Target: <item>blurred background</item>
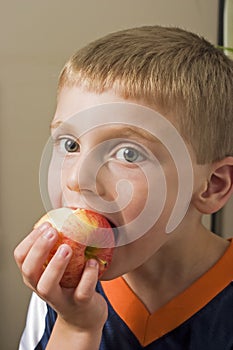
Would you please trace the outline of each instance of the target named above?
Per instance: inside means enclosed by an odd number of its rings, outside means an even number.
[[[117,0],[105,0],[91,1],[71,0],[63,1],[1,0],[0,5],[0,78],[0,197],[0,264],[1,298],[0,329],[1,349],[8,350],[17,349],[19,339],[24,326],[30,292],[24,285],[13,258],[13,251],[18,242],[31,231],[32,226],[44,212],[39,189],[39,165],[44,146],[49,136],[49,124],[55,111],[57,78],[62,67],[71,54],[86,43],[110,32],[135,26],[158,24],[178,26],[200,34],[215,44],[224,39],[224,12],[224,6],[233,2],[213,0]],[[213,218],[206,218],[206,224],[214,227],[218,234],[229,235],[232,224],[231,216],[233,203],[221,213]],[[232,45],[232,35],[227,35],[227,43]],[[228,27],[232,26],[232,22],[228,20]]]

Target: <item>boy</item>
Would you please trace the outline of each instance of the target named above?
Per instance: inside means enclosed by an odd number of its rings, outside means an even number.
[[[100,210],[117,228],[124,227],[126,232],[126,244],[116,245],[111,265],[102,277],[103,281],[98,282],[98,262],[92,259],[87,262],[80,282],[75,290],[61,288],[59,283],[72,253],[70,246],[62,245],[44,271],[43,265],[50,250],[57,240],[57,232],[47,223],[36,229],[18,245],[15,251],[15,258],[26,284],[34,291],[29,309],[27,325],[20,344],[20,350],[44,349],[135,350],[144,348],[149,350],[190,349],[233,350],[233,247],[231,241],[218,237],[203,226],[201,219],[203,214],[210,214],[222,208],[232,194],[233,172],[233,105],[232,101],[233,81],[233,63],[224,54],[196,35],[177,28],[168,28],[157,26],[147,26],[113,33],[88,45],[71,58],[62,71],[59,82],[57,110],[52,124],[52,135],[54,147],[49,174],[49,189],[51,201],[54,207],[98,207],[98,203],[104,202],[104,210]],[[118,110],[119,105],[125,107],[128,117],[119,123],[108,122],[101,120],[102,112]],[[185,205],[181,211],[180,220],[167,229],[169,220],[174,212],[178,196]],[[117,186],[123,178],[133,187],[123,185],[123,191],[130,200],[119,206]],[[155,217],[151,225],[140,227],[141,234],[134,236],[138,225],[131,225],[145,208],[143,224]],[[162,192],[166,192],[166,198],[159,213],[153,210]],[[190,197],[179,197],[183,186],[192,193]],[[179,132],[181,141],[174,137],[174,144],[166,146],[175,134],[174,128]],[[183,141],[183,150],[188,151],[189,157],[182,157],[178,147]],[[108,211],[106,203],[117,203],[116,208]],[[153,111],[156,122],[147,123]],[[141,127],[135,126],[138,114],[141,119]],[[98,127],[92,128],[97,119]],[[191,161],[192,173],[188,171]],[[155,130],[161,124],[161,130]],[[118,120],[119,114],[113,116]]]

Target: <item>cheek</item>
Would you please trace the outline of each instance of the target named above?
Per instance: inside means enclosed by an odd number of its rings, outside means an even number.
[[[61,206],[62,188],[62,174],[61,169],[62,167],[57,160],[56,161],[54,157],[52,157],[49,168],[48,173],[48,189],[49,197],[51,202],[52,208],[58,208]]]
[[[146,177],[142,170],[139,168],[130,169],[125,166],[121,166],[117,163],[113,162],[108,164],[101,173],[102,179],[103,180],[98,182],[101,183],[104,188],[104,199],[112,201],[115,201],[117,210],[121,217],[123,222],[121,223],[124,224],[130,222],[136,218],[144,208],[147,199],[148,191],[148,182]]]
[[[148,182],[146,176],[140,171],[136,172],[138,173],[135,172],[135,176],[132,177],[127,179],[128,181],[128,192],[127,190],[124,192],[128,194],[128,205],[122,210],[122,214],[124,218],[125,223],[131,222],[137,218],[143,210],[144,209],[147,202],[149,186],[148,187]]]
[[[183,203],[182,198],[178,198],[179,190],[180,192],[179,187],[180,186],[184,184],[178,182],[180,181],[178,177],[177,170],[174,164],[171,161],[171,164],[167,164],[169,165],[164,168],[165,178],[166,176],[166,201],[164,206],[163,215],[166,224],[167,224],[175,207],[176,207],[176,211],[178,210],[177,206],[182,209]],[[178,213],[176,216],[178,217]]]
[[[152,167],[152,166],[145,169],[145,167],[131,172],[128,178],[128,182],[132,189],[132,194],[128,204],[121,212],[125,231],[127,238],[127,242],[135,240],[147,233],[152,229],[156,231],[163,232],[169,218],[177,196],[177,178],[174,173],[169,170],[171,170],[170,166],[162,170],[158,167]],[[158,247],[160,243],[160,239],[159,238]]]

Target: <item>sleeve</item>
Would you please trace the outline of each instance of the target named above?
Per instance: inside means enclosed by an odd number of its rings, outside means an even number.
[[[43,335],[45,330],[47,310],[47,306],[45,302],[41,299],[34,293],[33,293],[30,301],[27,316],[26,325],[19,344],[19,350],[34,350],[37,346],[41,339]]]

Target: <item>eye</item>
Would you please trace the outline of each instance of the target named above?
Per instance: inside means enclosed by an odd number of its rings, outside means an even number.
[[[116,152],[116,157],[118,160],[125,161],[131,163],[143,161],[145,158],[145,157],[141,152],[136,149],[132,147],[125,147]]]
[[[60,151],[64,152],[73,153],[79,151],[80,147],[78,143],[78,142],[73,139],[69,138],[62,138],[57,141]]]
[[[64,146],[67,152],[76,152],[79,148],[79,144],[75,141],[71,139],[67,139],[65,142]]]

